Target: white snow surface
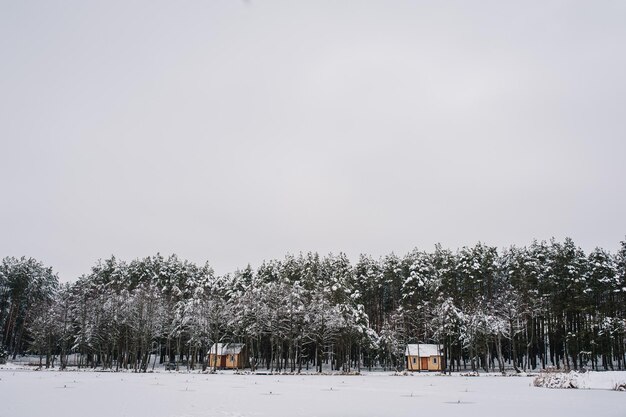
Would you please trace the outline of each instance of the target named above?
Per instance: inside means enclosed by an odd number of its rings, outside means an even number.
[[[550,389],[533,387],[531,377],[508,377],[483,375],[479,377],[445,376],[430,374],[412,374],[408,376],[396,376],[380,372],[355,376],[331,375],[237,375],[229,371],[216,374],[162,372],[141,374],[131,373],[60,371],[38,371],[0,367],[0,417],[84,417],[123,417],[275,416],[398,416],[435,415],[439,417],[466,416],[532,417],[549,416],[585,416],[626,417],[626,393],[602,389]],[[626,372],[587,373],[585,377],[589,387],[600,383],[611,389],[611,381],[626,380]]]

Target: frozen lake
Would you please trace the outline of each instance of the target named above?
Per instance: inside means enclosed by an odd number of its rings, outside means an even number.
[[[407,416],[425,415],[441,416],[551,416],[583,416],[626,417],[626,393],[599,389],[557,390],[533,387],[531,377],[501,377],[491,376],[469,377],[426,374],[407,376],[393,376],[388,373],[371,373],[360,376],[318,375],[236,375],[227,372],[220,374],[153,373],[141,374],[125,373],[40,371],[0,369],[0,417],[110,417],[114,416],[143,417],[248,416]],[[602,379],[610,382],[612,377],[605,374]]]

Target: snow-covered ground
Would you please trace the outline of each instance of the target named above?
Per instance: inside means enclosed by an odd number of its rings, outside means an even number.
[[[143,374],[130,373],[34,371],[0,366],[0,417],[85,417],[119,417],[282,416],[398,416],[435,415],[439,417],[458,416],[534,416],[585,416],[626,417],[626,393],[599,389],[559,390],[533,387],[531,377],[506,377],[496,376],[464,377],[457,375],[414,374],[410,376],[393,376],[388,373],[372,373],[359,376],[321,375],[236,375],[230,372],[214,374],[160,372]],[[587,387],[600,382],[610,389],[612,381],[626,379],[626,372],[587,373]]]

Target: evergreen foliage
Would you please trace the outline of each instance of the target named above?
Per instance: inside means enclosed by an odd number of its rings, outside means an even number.
[[[146,371],[157,361],[191,369],[206,369],[218,366],[208,362],[208,351],[215,342],[245,342],[253,369],[296,372],[306,369],[321,371],[324,364],[334,370],[357,371],[364,367],[403,368],[406,343],[438,343],[444,349],[446,370],[525,370],[552,367],[562,368],[626,369],[626,241],[615,255],[599,248],[586,255],[570,238],[562,242],[533,242],[527,247],[511,247],[499,253],[497,249],[480,243],[454,252],[437,245],[432,253],[415,250],[402,257],[391,254],[378,260],[363,254],[353,266],[344,254],[324,256],[308,253],[267,261],[254,270],[250,267],[217,277],[209,265],[198,266],[173,255],[167,258],[160,255],[124,262],[113,257],[97,263],[90,272],[73,283],[61,285],[51,269],[32,259],[6,257],[0,266],[0,344],[13,356],[23,353],[39,354],[41,365],[67,367],[69,354],[79,354],[79,366]]]

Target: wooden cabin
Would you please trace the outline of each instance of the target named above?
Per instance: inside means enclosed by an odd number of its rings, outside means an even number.
[[[229,369],[245,368],[246,364],[245,345],[241,343],[215,343],[211,348],[209,352],[208,365],[209,368]]]
[[[411,371],[441,371],[443,359],[442,350],[438,344],[408,344],[404,353],[407,359],[407,369]]]

